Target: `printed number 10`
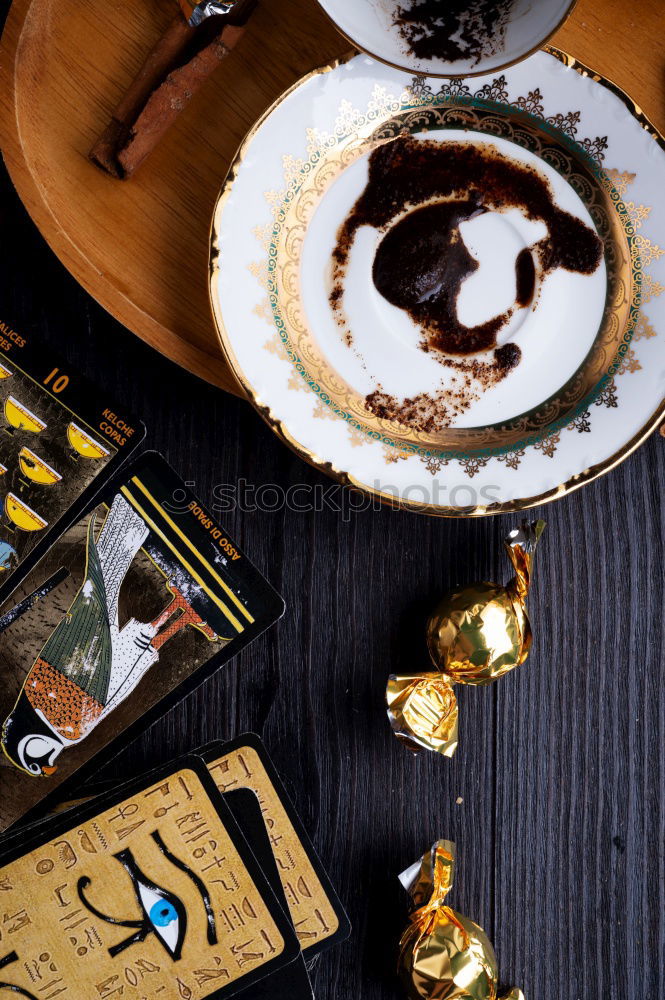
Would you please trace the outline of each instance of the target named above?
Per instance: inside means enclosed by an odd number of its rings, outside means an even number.
[[[60,393],[66,388],[69,382],[69,377],[65,375],[61,375],[52,383],[52,388],[55,393]],[[57,374],[59,372],[59,368],[55,367],[49,374],[43,382],[44,385],[48,385]]]

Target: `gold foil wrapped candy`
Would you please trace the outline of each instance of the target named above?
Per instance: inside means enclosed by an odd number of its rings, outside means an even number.
[[[484,582],[476,583],[447,594],[431,616],[427,626],[427,644],[436,672],[390,677],[386,694],[389,718],[395,734],[413,750],[429,749],[451,757],[455,752],[458,739],[458,710],[453,685],[457,683],[482,686],[489,684],[525,661],[531,648],[532,634],[526,608],[534,552],[545,525],[543,521],[523,522],[520,528],[513,530],[505,541],[506,550],[515,570],[515,577],[505,586]]]
[[[455,850],[453,843],[441,840],[434,845],[421,860],[400,875],[400,881],[410,896],[413,909],[399,945],[398,974],[410,1000],[498,1000],[498,976],[496,959],[493,948],[484,931],[472,921],[448,907],[444,902],[453,885]],[[525,1000],[519,988],[502,995],[501,1000]]]

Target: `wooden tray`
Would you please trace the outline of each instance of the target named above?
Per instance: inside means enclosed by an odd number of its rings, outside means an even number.
[[[135,177],[125,183],[110,179],[86,161],[86,153],[148,51],[173,14],[174,4],[163,0],[14,0],[5,27],[0,75],[0,135],[7,166],[21,198],[49,244],[75,277],[106,309],[148,343],[194,373],[232,392],[242,393],[220,353],[208,303],[207,282],[208,233],[214,200],[229,164],[248,127],[275,98],[305,72],[349,49],[313,0],[263,0],[239,46],[206,85]],[[638,12],[633,0],[580,0],[574,14],[553,41],[628,91],[661,130],[665,130],[665,11],[662,0],[643,0]]]

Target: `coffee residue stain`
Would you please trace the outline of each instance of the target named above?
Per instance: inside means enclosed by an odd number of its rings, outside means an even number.
[[[330,304],[348,347],[354,342],[343,309],[346,270],[357,231],[365,224],[384,233],[373,261],[372,279],[381,296],[407,313],[422,332],[421,347],[447,368],[454,368],[459,376],[454,388],[400,402],[378,390],[365,399],[372,412],[424,429],[465,412],[481,391],[501,381],[519,362],[522,353],[515,343],[497,347],[497,336],[518,309],[528,308],[533,302],[537,281],[558,268],[582,274],[593,274],[603,258],[603,243],[594,230],[556,205],[549,183],[536,169],[503,155],[495,146],[458,142],[440,142],[403,135],[374,149],[369,159],[368,183],[339,230],[332,256],[332,286]],[[517,207],[527,219],[545,223],[546,237],[516,256],[516,303],[504,313],[474,327],[464,326],[457,316],[457,301],[463,283],[480,266],[465,245],[459,225],[489,211],[501,212]],[[480,360],[472,356],[494,349],[492,360]]]
[[[496,364],[500,370],[506,373],[516,367],[521,359],[521,351],[518,345],[512,343],[508,343],[496,349],[494,353],[494,357]]]
[[[364,398],[369,410],[381,419],[395,420],[417,431],[431,434],[450,424],[453,419],[462,415],[475,400],[479,399],[482,391],[501,380],[509,370],[511,355],[519,361],[520,351],[518,345],[510,344],[496,350],[495,355],[504,352],[499,360],[485,361],[478,358],[448,358],[445,365],[453,371],[450,386],[432,393],[421,393],[405,399],[399,399],[385,392],[381,386]],[[514,349],[514,356],[510,349]]]
[[[524,248],[519,254],[516,260],[516,304],[521,308],[525,308],[530,305],[533,300],[535,290],[536,276],[535,266],[531,252],[529,248]]]
[[[394,22],[407,46],[409,53],[417,58],[426,60],[439,59],[449,62],[470,61],[475,65],[484,57],[491,56],[502,50],[505,44],[505,29],[516,0],[411,0],[411,2],[399,4],[394,17]]]
[[[441,202],[424,206],[408,213],[390,228],[378,247],[373,266],[373,279],[375,287],[390,303],[406,311],[420,327],[429,331],[428,346],[446,353],[467,355],[485,350],[495,345],[497,334],[507,320],[505,315],[495,317],[483,324],[470,329],[461,324],[457,317],[457,298],[463,283],[479,266],[468,250],[460,234],[459,225],[485,212],[479,195],[475,194],[466,200]]]

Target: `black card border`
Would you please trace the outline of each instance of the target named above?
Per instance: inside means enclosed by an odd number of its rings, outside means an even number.
[[[245,837],[286,916],[291,924],[293,923],[283,886],[258,797],[250,788],[239,787],[222,794],[222,798],[232,813]],[[272,1000],[303,1000],[302,995],[291,993],[287,998],[283,988],[280,993],[275,987],[278,983],[281,987],[280,976],[293,971],[304,980],[297,985],[308,989],[307,1000],[315,1000],[305,961],[305,953],[301,950],[298,958],[292,963],[274,973],[272,983],[262,979],[259,984],[259,994],[266,996],[266,988],[270,987]],[[237,812],[238,802],[250,805],[251,821],[247,813],[239,816]],[[249,989],[239,994],[240,1000],[254,1000],[254,996],[248,996]],[[257,853],[257,849],[261,850],[261,854]]]
[[[253,749],[259,757],[301,842],[333,908],[336,913],[339,925],[335,933],[325,938],[319,943],[303,949],[303,955],[307,961],[315,956],[347,939],[351,934],[352,926],[348,916],[325,868],[299,816],[261,737],[253,732],[248,732],[228,741],[214,740],[192,751],[199,755],[205,763],[245,747]]]

